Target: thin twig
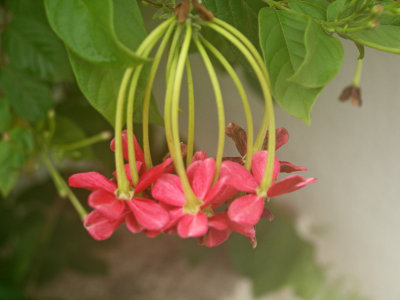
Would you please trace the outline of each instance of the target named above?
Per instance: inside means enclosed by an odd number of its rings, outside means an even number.
[[[170,5],[162,3],[160,3],[150,0],[143,0],[143,1],[155,6],[160,7],[166,7],[170,9],[172,9],[174,8]]]

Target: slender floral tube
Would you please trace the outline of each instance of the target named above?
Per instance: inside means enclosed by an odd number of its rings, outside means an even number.
[[[242,42],[232,34],[224,28],[214,23],[207,22],[206,25],[226,38],[241,52],[250,64],[256,74],[261,86],[265,102],[265,107],[262,122],[254,146],[254,151],[258,151],[261,150],[267,130],[269,129],[268,150],[268,157],[264,175],[261,181],[259,190],[260,196],[265,196],[268,189],[272,182],[272,177],[274,164],[275,150],[275,124],[273,106],[269,85],[269,81],[262,68],[252,54]]]
[[[220,52],[209,42],[206,39],[202,38],[201,39],[202,42],[206,47],[217,59],[220,62],[232,79],[240,95],[243,107],[245,113],[247,129],[247,150],[246,154],[245,167],[249,170],[251,166],[251,162],[253,151],[253,134],[254,136],[253,127],[253,121],[250,107],[246,93],[244,88],[239,78],[234,69]]]
[[[169,41],[174,28],[175,28],[176,24],[174,21],[169,27],[157,51],[152,65],[149,74],[144,96],[143,105],[142,123],[143,129],[143,146],[145,158],[146,169],[149,169],[153,166],[152,161],[150,149],[149,132],[149,112],[152,88],[159,64],[166,47]]]
[[[194,87],[192,74],[190,62],[189,58],[187,58],[186,63],[186,68],[188,91],[188,135],[187,144],[186,165],[188,166],[191,164],[193,156],[194,146],[195,120],[195,116],[194,93]]]
[[[183,74],[192,37],[192,27],[190,22],[186,22],[186,31],[177,62],[175,76],[173,80],[173,84],[171,104],[171,114],[172,120],[171,124],[172,126],[173,146],[175,154],[174,163],[176,171],[181,180],[186,200],[186,204],[183,209],[187,213],[197,214],[201,204],[194,194],[187,177],[184,162],[182,156],[180,145],[179,126],[179,100]]]
[[[122,138],[121,134],[123,125],[123,119],[124,105],[127,87],[129,83],[129,80],[133,72],[133,68],[128,68],[125,72],[121,83],[118,95],[116,111],[115,132],[115,157],[116,169],[118,181],[118,197],[122,199],[130,199],[130,185],[125,172],[122,145]],[[165,31],[170,23],[174,21],[175,17],[172,17],[163,23],[150,33],[146,39],[142,43],[136,52],[140,55],[147,49],[152,48],[162,36]],[[129,138],[129,132],[128,135]]]
[[[216,158],[216,169],[214,177],[214,182],[216,182],[219,176],[223,156],[225,137],[225,117],[223,99],[221,90],[217,76],[215,70],[209,57],[205,49],[196,36],[194,41],[198,50],[202,58],[208,72],[214,91],[217,109],[218,117],[218,142]]]

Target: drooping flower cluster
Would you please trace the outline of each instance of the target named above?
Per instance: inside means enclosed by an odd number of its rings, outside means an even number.
[[[264,62],[258,51],[244,35],[232,26],[212,16],[198,1],[183,0],[175,9],[176,16],[171,16],[148,35],[135,52],[140,56],[149,56],[156,44],[160,42],[147,76],[143,99],[138,99],[142,105],[142,119],[143,151],[133,134],[135,100],[144,65],[126,68],[122,79],[116,104],[115,137],[110,146],[115,153],[116,172],[111,180],[96,172],[76,174],[69,179],[70,186],[85,188],[92,191],[89,197],[89,205],[94,209],[84,218],[84,224],[89,233],[97,240],[104,240],[111,236],[117,227],[123,223],[133,233],[142,232],[151,237],[164,233],[176,233],[183,238],[197,238],[200,243],[208,247],[214,247],[228,239],[233,231],[248,237],[254,247],[256,245],[255,228],[261,217],[272,220],[272,215],[266,205],[269,198],[294,191],[317,180],[294,175],[278,180],[279,173],[301,171],[306,169],[276,159],[274,151],[288,141],[288,135],[285,129],[275,130],[275,125],[272,99],[269,89],[269,75]],[[215,158],[207,156],[204,151],[194,152],[195,115],[194,84],[189,56],[191,47],[198,51],[205,65],[213,87],[218,118],[218,140]],[[206,27],[230,42],[246,59],[256,75],[265,101],[263,116],[256,136],[254,137],[252,115],[245,90],[234,69],[219,50],[202,35],[202,27]],[[150,149],[149,126],[152,88],[163,53],[167,55],[165,78],[164,120],[165,136],[169,151],[162,163],[153,166]],[[209,53],[215,58],[231,77],[240,96],[246,121],[246,131],[231,122],[226,129],[223,95]],[[181,90],[184,72],[186,76],[188,108],[187,145],[181,143],[179,119]],[[225,134],[233,138],[241,156],[232,158],[224,157]],[[126,119],[126,132],[122,129]]]
[[[176,175],[171,167],[172,159],[167,157],[162,163],[147,170],[145,168],[143,151],[134,137],[137,162],[137,167],[140,175],[138,183],[133,186],[129,172],[129,165],[125,165],[132,192],[129,198],[118,198],[116,178],[110,180],[96,172],[79,173],[71,176],[68,183],[74,187],[84,188],[92,191],[89,196],[88,203],[93,209],[84,220],[85,227],[94,239],[101,240],[109,238],[118,226],[124,223],[133,234],[143,232],[148,236],[153,237],[161,233],[176,233],[183,238],[198,238],[199,242],[208,247],[217,246],[227,240],[232,232],[236,232],[249,238],[254,247],[256,243],[255,228],[261,217],[271,218],[271,213],[265,205],[266,199],[294,191],[308,184],[315,182],[316,178],[304,178],[298,175],[291,175],[279,181],[277,179],[280,172],[292,172],[306,169],[302,167],[298,167],[286,162],[282,162],[275,159],[274,165],[273,182],[265,195],[260,194],[258,190],[265,168],[267,157],[267,151],[263,150],[255,153],[252,158],[251,171],[247,170],[242,164],[231,160],[224,160],[221,165],[221,171],[219,177],[215,179],[216,166],[214,158],[207,157],[204,151],[196,152],[193,158],[193,162],[187,167],[186,174],[198,204],[197,209],[192,209],[188,206],[180,177]],[[278,139],[282,137],[287,141],[288,137],[287,131],[283,129],[277,129],[277,135]],[[123,149],[128,149],[126,130],[122,135]],[[115,148],[114,139],[111,144],[111,149]],[[124,154],[125,159],[129,158],[126,150]]]

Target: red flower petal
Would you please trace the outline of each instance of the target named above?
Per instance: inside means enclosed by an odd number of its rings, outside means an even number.
[[[305,171],[308,169],[305,167],[301,166],[297,166],[286,161],[280,161],[280,172],[290,173],[298,171]]]
[[[133,134],[135,157],[137,161],[145,162],[144,158],[144,154],[140,146],[137,141],[136,137]],[[123,154],[124,158],[128,161],[129,160],[128,153],[128,145],[127,132],[125,129],[122,133],[122,138]],[[111,140],[110,147],[113,152],[114,150],[115,152],[115,138]]]
[[[110,237],[118,226],[123,222],[123,218],[115,220],[111,220],[104,216],[103,214],[96,210],[94,210],[85,217],[84,221],[84,225],[86,229],[92,237],[96,240],[104,240]]]
[[[232,232],[232,230],[230,229],[222,230],[218,230],[211,228],[208,232],[206,240],[207,241],[203,244],[207,247],[214,247],[218,246],[227,240]]]
[[[167,204],[175,206],[182,207],[186,202],[184,193],[180,179],[177,175],[169,174],[163,174],[156,182],[152,188],[152,195],[155,199]]]
[[[155,183],[158,178],[163,174],[165,169],[172,163],[172,159],[170,157],[160,164],[153,167],[146,171],[140,178],[138,183],[135,188],[135,194],[137,194],[144,190],[152,184]]]
[[[155,230],[153,231],[159,230],[167,224],[169,220],[169,215],[167,211],[160,205],[154,201],[149,199],[133,198],[132,200],[126,201],[129,207],[134,214],[139,224],[145,229],[150,230]]]
[[[215,215],[208,219],[208,226],[217,230],[224,230],[228,229],[230,221],[226,213],[227,212],[219,212],[221,213],[216,213]]]
[[[261,183],[262,178],[263,178],[267,160],[267,151],[260,151],[255,153],[252,157],[252,172],[258,184]],[[278,177],[280,170],[280,166],[279,161],[275,156],[274,162],[273,179],[275,179]]]
[[[123,201],[116,199],[115,195],[109,192],[102,190],[98,190],[93,192],[89,195],[88,202],[91,207],[94,208],[108,218],[112,219],[116,219],[120,217],[124,211],[125,205]]]
[[[191,182],[191,186],[195,195],[200,199],[204,199],[209,189],[214,178],[215,171],[216,167],[215,162],[213,158],[209,158],[203,161],[202,161],[193,175],[193,178]]]
[[[93,191],[101,189],[109,192],[113,194],[117,187],[115,183],[109,180],[101,174],[96,172],[87,172],[85,173],[80,173],[70,176],[69,181],[69,185],[73,187],[78,187],[88,189]]]
[[[221,167],[220,177],[228,177],[228,184],[238,190],[247,192],[254,193],[258,186],[258,183],[250,173],[245,167],[241,165],[231,161],[223,161]]]
[[[234,188],[227,184],[227,182],[231,179],[227,177],[223,177],[218,180],[209,191],[204,199],[204,202],[201,208],[203,208],[209,205],[210,204],[221,204],[230,198],[231,198],[237,193],[237,189]]]
[[[256,247],[257,243],[255,235],[256,235],[255,229],[253,225],[244,225],[233,222],[230,223],[230,228],[234,231],[247,237],[248,237],[254,249]]]
[[[230,219],[234,222],[245,225],[255,225],[259,220],[263,211],[264,207],[264,199],[253,194],[249,195],[246,195],[236,199],[232,202],[228,209],[228,215]]]
[[[280,181],[273,183],[269,189],[268,188],[267,195],[269,197],[274,197],[295,191],[309,184],[316,182],[318,180],[315,178],[303,178],[302,176],[296,175],[292,175],[287,177]]]
[[[126,215],[125,220],[125,224],[129,231],[130,231],[135,234],[143,231],[143,227],[138,223],[135,217],[132,212],[130,212]]]
[[[195,215],[189,214],[184,215],[179,222],[177,228],[178,235],[183,238],[195,237],[199,237],[205,235],[207,231],[208,228],[207,223],[207,217],[204,213],[200,212]]]

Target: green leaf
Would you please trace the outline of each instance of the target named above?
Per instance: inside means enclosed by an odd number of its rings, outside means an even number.
[[[312,21],[305,34],[305,41],[306,55],[304,60],[301,65],[290,79],[290,80],[307,87],[319,87],[324,86],[334,78],[340,69],[344,56],[344,52],[342,44],[338,39],[326,34],[319,24]]]
[[[325,0],[293,0],[289,2],[289,7],[294,10],[303,14],[311,17],[315,19],[324,21],[326,18],[326,12],[329,2]]]
[[[7,131],[12,121],[12,117],[9,105],[7,99],[4,98],[0,98],[0,133]]]
[[[38,20],[43,20],[43,22],[47,22],[47,19],[44,7],[44,1],[42,0],[34,0],[36,1],[28,0],[11,0],[13,1],[8,1],[7,4],[9,9],[12,13],[14,17],[18,17],[31,18]]]
[[[292,77],[305,59],[306,55],[306,48],[304,42],[304,34],[311,23],[311,19],[299,16],[296,14],[284,11],[278,11],[272,8],[263,8],[260,12],[259,18],[260,30],[260,42],[266,63],[267,68],[270,74],[272,93],[276,102],[287,112],[293,116],[298,118],[310,125],[310,116],[312,107],[322,88],[308,88],[294,82],[288,80]]]
[[[111,0],[103,0],[100,6],[97,1],[71,0],[45,0],[46,11],[52,28],[70,49],[82,58],[93,63],[116,66],[131,66],[143,63],[148,59],[141,57],[119,41],[115,32],[114,23],[113,4]],[[134,31],[143,29],[133,27]],[[117,15],[116,20],[120,17]],[[133,14],[130,18],[134,18]]]
[[[71,64],[80,89],[93,107],[97,110],[114,126],[116,102],[120,85],[125,69],[121,67],[102,66],[91,63],[80,58],[70,50],[69,55]],[[114,0],[115,27],[117,35],[129,46],[131,50],[135,50],[146,36],[146,32],[143,23],[136,1],[124,0]],[[148,70],[148,66],[145,66],[143,71],[144,75],[140,78],[135,105],[135,122],[141,122],[142,118],[142,103]],[[162,118],[153,98],[150,107],[150,122],[159,124],[163,123]]]
[[[63,80],[71,78],[71,71],[66,53],[64,47],[45,22],[30,18],[23,17],[16,17],[4,33],[3,39],[4,45],[3,47],[14,67],[28,72],[45,79]]]
[[[34,149],[34,143],[32,135],[28,130],[21,128],[15,128],[9,132],[9,138],[0,140],[0,192],[5,196],[8,194],[16,183],[18,178],[19,170],[26,162],[29,158]]]
[[[381,25],[376,28],[372,30],[358,32],[346,35],[347,37],[360,44],[383,51],[400,54],[400,26],[388,25]]]
[[[259,0],[203,0],[202,4],[208,9],[217,17],[227,22],[235,27],[243,33],[254,45],[258,45],[258,22],[257,18],[259,10],[263,7],[265,7],[265,3],[263,1]]]
[[[330,3],[327,9],[327,20],[329,21],[333,21],[339,18],[340,16],[344,11],[346,7],[346,4],[347,0],[337,0],[331,3]]]
[[[0,75],[0,84],[6,97],[8,98],[9,103],[16,113],[26,120],[34,122],[44,118],[46,116],[46,112],[52,107],[53,103],[49,87],[44,83],[34,78],[27,74],[17,70],[9,65],[2,69]]]

